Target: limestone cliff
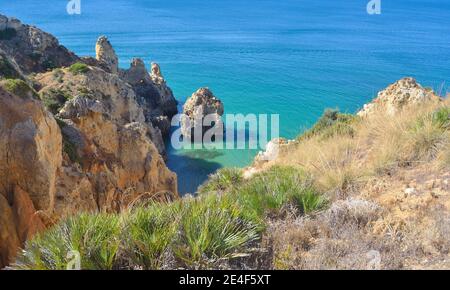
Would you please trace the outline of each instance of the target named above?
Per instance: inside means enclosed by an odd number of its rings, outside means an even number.
[[[15,253],[24,241],[37,231],[43,228],[43,224],[36,210],[51,213],[54,205],[54,199],[56,188],[57,173],[62,161],[62,142],[60,130],[55,120],[37,100],[16,96],[8,93],[0,87],[0,268],[10,262]]]
[[[35,72],[41,72],[58,67],[67,66],[77,61],[78,57],[63,46],[59,44],[58,40],[51,35],[33,26],[23,24],[18,20],[14,18],[9,18],[0,14],[0,51],[6,54],[13,63],[17,64],[20,69],[21,73],[28,74]]]
[[[0,269],[12,261],[17,251],[30,236],[63,217],[85,211],[119,212],[142,195],[148,196],[162,192],[174,198],[178,196],[176,175],[167,168],[164,160],[165,148],[161,131],[158,127],[176,113],[176,100],[161,75],[151,76],[137,59],[129,70],[119,71],[118,58],[111,44],[106,37],[100,37],[96,45],[96,58],[80,58],[59,44],[54,37],[34,27],[22,24],[18,21],[0,15]]]
[[[138,103],[144,108],[144,115],[147,122],[151,122],[156,128],[160,129],[163,136],[167,136],[170,129],[170,118],[177,113],[177,103],[171,90],[167,85],[165,80],[160,72],[159,65],[153,63],[152,66],[151,74],[149,74],[142,59],[136,58],[132,60],[129,69],[120,71],[120,75],[122,79],[130,84],[135,92]]]

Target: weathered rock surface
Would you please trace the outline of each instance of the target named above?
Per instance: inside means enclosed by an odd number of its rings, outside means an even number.
[[[7,93],[0,87],[0,190],[11,193],[17,184],[28,193],[36,208],[40,210],[47,210],[52,208],[54,199],[56,175],[61,163],[62,142],[60,130],[52,115],[44,109],[40,102],[30,98],[23,98]]]
[[[111,44],[107,38],[106,36],[102,36],[98,38],[95,49],[96,51],[96,60],[103,64],[107,71],[114,74],[117,74],[119,70],[118,65],[118,58]]]
[[[14,260],[14,258],[20,246],[20,240],[19,240],[15,226],[14,216],[11,208],[6,198],[0,193],[0,269],[4,267]]]
[[[14,190],[14,194],[13,199],[12,206],[16,227],[18,237],[22,245],[26,240],[45,229],[44,223],[41,219],[39,214],[36,210],[33,203],[30,198],[28,193],[21,189],[20,187],[16,186]]]
[[[221,118],[224,112],[224,107],[221,101],[217,98],[214,95],[208,88],[200,88],[187,100],[183,107],[183,114],[184,116],[181,121],[181,131],[183,136],[189,140],[193,140],[194,136],[194,132],[201,132],[201,137],[211,126],[203,126],[203,122],[205,117],[211,118],[213,125],[215,124],[222,123]]]
[[[117,75],[108,73],[97,67],[89,67],[88,71],[84,73],[72,73],[68,68],[58,69],[58,75],[54,72],[49,72],[37,75],[34,80],[39,83],[41,87],[39,93],[45,98],[58,99],[59,95],[63,95],[65,107],[55,112],[60,114],[62,118],[70,118],[74,114],[81,114],[87,109],[105,113],[113,120],[122,124],[133,122],[144,122],[145,120],[142,109],[136,101],[136,96],[130,85],[120,79]]]
[[[128,202],[147,192],[170,191],[177,195],[176,175],[168,170],[161,155],[164,154],[164,145],[160,131],[145,121],[143,109],[137,102],[135,93],[131,86],[116,75],[108,73],[97,67],[92,67],[84,74],[72,74],[69,69],[64,69],[57,80],[52,72],[36,76],[35,80],[41,84],[40,94],[50,94],[54,92],[63,92],[70,97],[57,114],[60,119],[65,144],[73,148],[70,156],[67,154],[65,163],[61,170],[57,186],[57,195],[56,212],[60,215],[67,215],[83,210],[90,211],[95,210],[118,211],[125,207]]]
[[[67,66],[77,61],[78,57],[63,46],[59,44],[58,40],[51,35],[35,27],[22,24],[19,20],[0,15],[0,49],[12,60],[20,67],[21,73],[28,74],[34,72],[42,72],[56,67]]]
[[[20,187],[16,186],[9,199],[0,193],[0,269],[6,266],[13,261],[19,248],[23,247],[25,242],[36,234],[44,230],[45,226],[41,219],[38,210],[37,212],[27,192],[23,191]]]
[[[36,210],[51,212],[54,206],[55,184],[58,169],[61,164],[61,135],[57,123],[38,101],[31,98],[24,98],[7,93],[0,86],[0,269],[12,261],[18,249],[29,238],[45,227]]]
[[[160,96],[159,100],[159,104],[161,108],[160,110],[162,111],[164,115],[171,117],[177,113],[177,102],[174,97],[172,90],[168,86],[161,72],[160,66],[156,63],[151,63],[151,72],[150,77],[154,85],[158,91]]]
[[[34,85],[33,96],[17,96],[2,89],[5,81],[0,82],[0,268],[13,261],[15,254],[27,239],[63,217],[81,212],[106,211],[110,212],[123,210],[132,202],[142,196],[149,196],[162,192],[177,198],[177,176],[167,168],[164,160],[165,148],[160,128],[167,133],[170,127],[169,118],[177,111],[175,98],[159,72],[152,77],[139,60],[135,60],[130,70],[119,71],[117,55],[106,37],[100,37],[96,46],[96,58],[80,58],[61,46],[54,37],[38,29],[0,15],[0,78],[18,78]],[[88,66],[68,67],[76,62],[82,62]]]
[[[385,90],[379,92],[376,98],[371,103],[364,105],[363,109],[357,113],[360,116],[366,116],[371,114],[376,111],[383,111],[392,116],[404,108],[432,101],[439,101],[440,99],[432,90],[424,88],[412,78],[404,78],[387,87]]]
[[[150,75],[145,66],[144,61],[138,58],[132,60],[129,70],[121,70],[121,78],[130,84],[136,93],[138,103],[143,108],[145,117],[147,122],[152,122],[154,126],[161,130],[163,136],[167,136],[170,128],[170,118],[177,113],[177,102],[174,97],[172,90],[167,85],[165,80],[162,76],[158,65],[154,63],[152,65],[152,72]]]
[[[4,51],[0,49],[0,78],[6,78],[23,79],[25,78],[21,70],[14,60],[9,57]]]

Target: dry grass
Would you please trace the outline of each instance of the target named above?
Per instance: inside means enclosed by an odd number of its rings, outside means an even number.
[[[317,186],[325,192],[331,193],[331,197],[344,198],[356,192],[361,185],[370,177],[393,173],[399,168],[432,162],[441,168],[450,165],[450,131],[435,122],[433,113],[442,108],[450,105],[450,101],[447,100],[441,104],[432,103],[400,112],[394,116],[388,116],[380,112],[369,117],[351,123],[353,134],[335,134],[329,139],[320,134],[309,137],[292,146],[288,153],[273,162],[278,164],[299,166],[314,176]]]
[[[297,145],[293,152],[288,156],[284,156],[276,161],[280,164],[294,164],[301,167],[312,175],[318,188],[324,192],[328,192],[332,196],[336,195],[342,197],[356,186],[361,175],[357,166],[361,151],[358,143],[348,136],[337,136],[332,139],[325,140],[313,138],[304,141]]]
[[[328,210],[319,214],[306,217],[271,221],[265,240],[272,250],[272,267],[278,269],[362,269],[443,268],[450,251],[450,229],[449,225],[450,193],[447,186],[450,166],[450,99],[439,104],[431,103],[402,111],[394,116],[388,116],[380,112],[347,125],[352,127],[353,134],[341,134],[337,132],[327,139],[321,133],[315,136],[311,134],[290,148],[273,163],[298,166],[311,175],[316,187],[329,194],[332,204]],[[405,188],[415,188],[412,194],[406,194]],[[427,188],[433,182],[441,185]]]
[[[329,210],[318,216],[311,218],[305,218],[287,221],[287,220],[274,222],[268,232],[273,245],[274,261],[273,265],[275,269],[380,269],[401,268],[403,256],[398,244],[387,235],[375,235],[372,231],[372,222],[382,216],[383,210],[377,205],[367,201],[355,199],[349,199],[335,203]]]

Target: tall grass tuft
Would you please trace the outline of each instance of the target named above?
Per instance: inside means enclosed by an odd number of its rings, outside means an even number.
[[[176,242],[174,249],[175,256],[189,267],[205,267],[209,262],[231,257],[245,246],[259,237],[258,233],[257,226],[239,217],[242,213],[242,209],[236,204],[230,203],[227,197],[215,196],[211,195],[188,201],[184,204],[180,228],[180,234]]]
[[[256,220],[261,219],[267,216],[280,216],[288,206],[295,206],[300,213],[306,211],[311,212],[318,208],[321,202],[317,202],[317,207],[310,201],[312,195],[316,196],[318,194],[312,185],[311,179],[307,175],[297,168],[291,167],[275,166],[264,172],[254,177],[245,184],[236,189],[234,194],[237,200],[245,209],[246,216],[250,219]],[[310,196],[308,199],[306,195]]]
[[[154,203],[144,207],[139,207],[131,212],[127,220],[127,224],[124,230],[123,238],[124,242],[123,249],[126,258],[131,268],[152,269],[158,269],[162,266],[164,255],[168,250],[174,239],[177,233],[179,218],[179,208],[177,203],[168,205]]]
[[[442,108],[435,112],[421,115],[408,131],[406,135],[406,144],[405,144],[407,155],[407,161],[429,161],[437,157],[437,156],[443,147],[449,144],[449,135],[447,129],[450,123],[448,114],[450,110],[447,108]]]
[[[356,115],[340,113],[338,109],[326,109],[320,119],[316,122],[312,128],[308,130],[298,137],[298,140],[302,140],[317,136],[323,139],[327,139],[336,136],[353,136],[355,132],[353,125],[358,119]]]
[[[48,231],[29,241],[26,246],[26,250],[19,256],[15,267],[19,268],[34,269],[66,269],[68,262],[68,253],[72,251],[79,251],[81,258],[81,269],[106,270],[113,269],[120,242],[119,236],[121,228],[119,216],[107,214],[81,214],[81,215],[69,218]]]
[[[205,193],[214,192],[222,192],[234,186],[237,186],[243,182],[242,170],[237,168],[225,168],[217,170],[217,172],[209,176],[208,180],[204,184],[200,186],[198,190],[201,194]]]

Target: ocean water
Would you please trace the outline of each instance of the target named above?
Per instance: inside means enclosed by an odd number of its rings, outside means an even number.
[[[450,2],[443,0],[381,0],[381,15],[369,15],[366,10],[367,0],[282,0],[163,0],[81,0],[81,15],[67,15],[66,0],[22,1],[0,1],[0,13],[19,18],[24,22],[35,25],[55,35],[63,45],[80,55],[94,55],[95,42],[98,36],[107,35],[118,53],[121,67],[128,67],[132,57],[142,57],[148,64],[154,60],[161,65],[162,71],[177,98],[181,103],[199,87],[207,86],[224,102],[226,113],[280,114],[280,135],[289,138],[294,137],[316,121],[326,107],[337,107],[346,112],[354,112],[375,96],[377,92],[396,80],[405,76],[413,76],[423,85],[445,95],[450,81]],[[179,175],[180,192],[193,192],[198,185],[204,181],[207,175],[224,166],[244,166],[250,163],[256,150],[216,150],[178,151],[169,147],[169,167]]]

